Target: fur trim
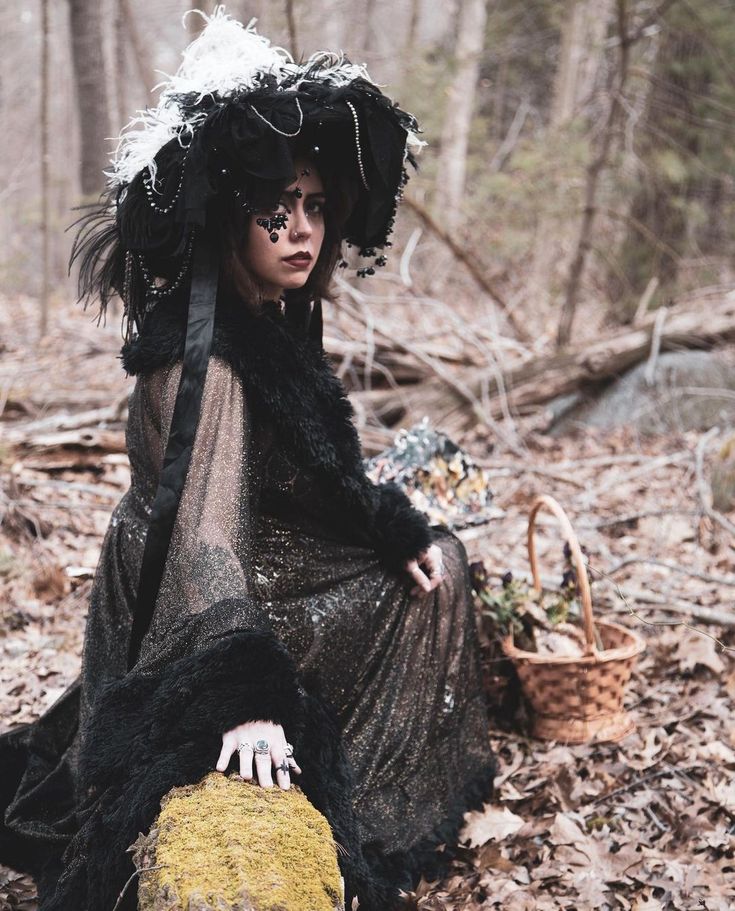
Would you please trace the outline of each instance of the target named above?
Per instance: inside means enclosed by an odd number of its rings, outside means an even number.
[[[356,543],[374,547],[385,567],[398,574],[405,560],[416,556],[431,543],[432,533],[425,515],[415,508],[406,494],[395,484],[375,484],[366,476],[359,437],[354,422],[354,410],[342,383],[335,374],[324,351],[304,339],[288,320],[273,312],[255,317],[241,304],[219,298],[211,355],[225,359],[244,380],[249,406],[258,420],[274,426],[279,441],[297,465],[310,475],[331,508],[327,519],[344,535]],[[126,372],[136,374],[147,373],[164,364],[171,364],[183,356],[186,312],[170,303],[158,305],[149,315],[140,335],[122,348],[121,359]]]
[[[381,883],[363,858],[352,805],[352,776],[332,708],[317,694],[308,694],[300,683],[288,652],[272,634],[261,630],[239,630],[214,640],[210,647],[169,664],[157,677],[134,670],[104,687],[94,705],[87,728],[82,734],[79,768],[79,830],[63,853],[63,874],[38,911],[109,911],[135,868],[126,849],[153,824],[162,798],[171,788],[198,781],[211,770],[220,751],[222,732],[244,722],[266,718],[282,725],[303,770],[298,782],[309,799],[325,814],[337,838],[350,852],[339,860],[345,881],[375,902],[365,911],[381,911],[392,888],[386,881]],[[129,890],[119,908],[135,911],[135,887]]]
[[[377,533],[375,546],[384,564],[394,572],[399,572],[406,560],[413,558],[429,546],[433,537],[424,515],[415,508],[403,490],[393,482],[378,485],[380,499],[375,522]]]

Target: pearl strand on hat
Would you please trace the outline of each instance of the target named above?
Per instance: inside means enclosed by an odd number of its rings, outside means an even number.
[[[352,102],[346,101],[347,104],[351,111],[355,127],[355,136],[357,152],[358,165],[362,182],[365,189],[369,190],[370,188],[365,175],[359,133],[359,122],[357,113]]]
[[[162,215],[169,214],[173,209],[180,195],[182,189],[186,162],[191,144],[191,142],[187,147],[181,162],[179,181],[173,198],[168,206],[161,206],[156,203],[153,197],[154,192],[153,181],[151,175],[150,168],[147,168],[143,175],[143,181],[146,193],[149,203],[155,212]]]
[[[189,268],[193,247],[195,231],[192,230],[188,239],[181,267],[175,279],[170,283],[164,286],[156,286],[154,277],[150,273],[146,265],[144,256],[141,252],[136,254],[137,262],[145,281],[147,290],[153,298],[158,298],[165,297],[177,289],[181,284]]]

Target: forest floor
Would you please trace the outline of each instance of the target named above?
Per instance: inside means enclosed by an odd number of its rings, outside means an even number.
[[[525,539],[529,506],[537,493],[550,493],[563,505],[590,557],[596,613],[629,626],[645,637],[648,647],[636,665],[625,699],[637,729],[620,742],[577,746],[529,738],[523,721],[493,716],[489,736],[500,761],[494,801],[468,816],[451,877],[440,883],[422,883],[407,905],[419,909],[542,911],[549,909],[632,909],[636,911],[724,911],[735,906],[735,731],[732,720],[735,674],[734,593],[735,541],[723,525],[706,514],[703,496],[710,456],[699,433],[685,433],[646,439],[624,431],[554,439],[529,433],[523,457],[489,448],[486,436],[458,439],[488,468],[499,516],[485,526],[461,531],[472,561],[482,559],[496,583],[506,570],[527,576]],[[121,343],[116,325],[97,329],[89,313],[71,312],[40,347],[35,345],[35,306],[19,300],[0,302],[0,324],[13,327],[3,334],[0,367],[0,703],[2,729],[33,720],[56,700],[78,674],[88,595],[110,512],[130,482],[122,432],[113,415],[131,386],[114,359]],[[539,516],[539,556],[543,574],[561,575],[561,540],[552,516]],[[34,909],[32,882],[0,867],[0,908]],[[59,416],[107,407],[109,422],[80,432],[60,425]],[[486,643],[486,662],[497,653]]]

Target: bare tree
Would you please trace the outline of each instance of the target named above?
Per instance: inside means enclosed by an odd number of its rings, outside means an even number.
[[[147,92],[149,92],[157,81],[152,60],[152,54],[141,34],[129,0],[119,0],[123,19],[123,27],[129,38],[140,79]],[[186,23],[191,30],[191,20],[202,22],[201,16],[189,15]]]
[[[592,244],[592,234],[596,213],[597,196],[601,175],[607,165],[614,135],[623,110],[623,101],[630,68],[630,52],[632,45],[644,35],[646,31],[676,0],[664,0],[632,33],[629,27],[630,12],[627,0],[616,0],[619,60],[617,69],[612,68],[609,83],[609,106],[607,115],[597,146],[587,170],[582,218],[575,252],[570,269],[557,332],[557,346],[562,347],[570,342],[583,273]]]
[[[559,58],[554,80],[547,132],[548,145],[553,149],[563,146],[564,133],[573,120],[582,114],[586,97],[595,91],[601,66],[605,58],[604,42],[614,9],[614,0],[566,0],[562,26]],[[561,219],[556,211],[541,211],[537,224],[529,273],[529,294],[537,311],[548,311],[551,306],[551,292],[554,279],[562,270],[561,251],[573,247],[574,238],[569,236],[574,227],[564,214]]]
[[[40,308],[40,337],[46,336],[48,328],[50,275],[49,236],[50,227],[49,222],[49,105],[48,101],[49,89],[48,83],[50,44],[49,15],[49,0],[41,0],[41,29],[42,27],[40,90],[41,159],[41,221],[42,243],[42,282]]]
[[[101,51],[103,42],[102,23],[102,6],[95,0],[68,0],[69,4],[72,59],[79,116],[81,145],[80,168],[80,183],[82,194],[88,196],[98,194],[104,183],[103,170],[108,164],[108,150],[106,140],[110,133],[110,125],[104,62]]]
[[[486,0],[461,0],[455,54],[456,70],[449,89],[442,136],[436,199],[437,208],[442,210],[445,226],[450,230],[457,226],[461,217],[460,206],[465,184],[468,146],[481,56],[484,46],[486,18]]]
[[[286,0],[285,9],[286,14],[291,55],[296,59],[298,58],[298,49],[297,32],[293,0]]]
[[[555,78],[550,118],[550,128],[557,128],[562,126],[578,113],[584,97],[595,84],[597,71],[602,57],[598,50],[604,39],[611,12],[611,0],[567,0],[565,14],[559,63]]]

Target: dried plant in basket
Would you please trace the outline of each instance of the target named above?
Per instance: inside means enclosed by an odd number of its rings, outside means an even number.
[[[515,578],[510,570],[503,575],[501,590],[490,586],[483,561],[471,565],[473,589],[483,618],[491,634],[500,641],[512,633],[517,646],[537,654],[579,656],[584,655],[585,639],[580,625],[581,611],[580,588],[569,545],[566,541],[563,548],[565,568],[560,584],[556,589],[536,588],[523,580]],[[601,647],[599,639],[596,644]]]

